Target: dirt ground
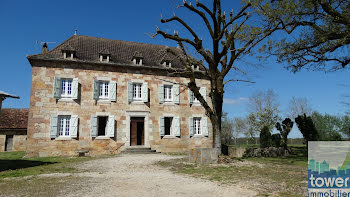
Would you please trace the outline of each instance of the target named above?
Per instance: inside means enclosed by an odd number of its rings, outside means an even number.
[[[123,155],[119,157],[107,158],[107,159],[88,161],[77,167],[87,172],[74,174],[84,180],[77,188],[74,192],[66,193],[62,193],[62,196],[256,196],[255,192],[236,186],[219,185],[218,183],[208,181],[179,174],[175,174],[167,169],[161,167],[155,164],[156,162],[177,158],[180,156],[173,156],[158,154],[138,155],[134,154],[130,155]]]
[[[92,197],[116,196],[120,197],[127,196],[139,197],[160,196],[227,196],[231,197],[250,196],[257,196],[256,192],[246,188],[242,185],[222,184],[188,176],[183,174],[176,174],[165,167],[156,164],[159,162],[180,158],[185,156],[174,156],[159,154],[133,154],[127,155],[123,154],[115,157],[97,159],[75,164],[76,172],[72,173],[63,173],[43,174],[34,176],[7,178],[0,182],[0,197],[5,196],[43,196],[47,197],[56,196],[62,196],[66,197],[77,196]]]

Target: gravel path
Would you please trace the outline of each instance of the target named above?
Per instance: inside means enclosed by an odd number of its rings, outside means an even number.
[[[149,154],[143,155],[131,154],[129,155],[122,155],[118,157],[94,160],[83,163],[78,167],[88,171],[83,173],[79,173],[73,176],[78,176],[83,179],[80,183],[75,183],[78,187],[72,192],[62,194],[62,196],[118,196],[148,197],[149,196],[237,196],[254,196],[257,194],[250,190],[244,189],[237,186],[219,185],[218,183],[174,173],[165,168],[155,165],[156,162],[178,158],[180,156],[171,156],[159,154]]]

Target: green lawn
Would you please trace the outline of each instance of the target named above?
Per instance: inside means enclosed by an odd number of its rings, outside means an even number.
[[[168,167],[177,173],[181,173],[210,180],[217,181],[224,184],[238,184],[242,186],[259,192],[259,196],[268,196],[272,195],[283,196],[305,196],[307,189],[307,161],[306,148],[305,147],[292,147],[295,155],[277,158],[257,158],[235,159],[233,163],[228,164],[208,165],[191,164],[186,162],[186,160],[177,160],[161,162],[159,163],[161,166]]]
[[[93,159],[96,157],[53,157],[31,158],[23,158],[26,152],[0,152],[0,179],[8,177],[20,177],[24,176],[51,173],[64,173],[64,172],[68,173],[77,172],[77,169],[73,167],[73,163],[81,162]]]

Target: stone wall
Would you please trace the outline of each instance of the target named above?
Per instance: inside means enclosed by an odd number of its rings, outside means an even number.
[[[0,135],[0,152],[4,152],[5,150],[5,145],[6,135]]]
[[[13,138],[13,146],[12,151],[24,151],[26,150],[27,136],[25,135],[14,135]]]
[[[188,118],[194,116],[205,116],[205,111],[203,107],[199,105],[190,105],[188,92],[186,87],[180,86],[180,104],[159,104],[158,93],[158,86],[169,81],[179,83],[188,83],[188,79],[181,77],[168,77],[166,73],[155,70],[128,67],[93,65],[70,63],[63,64],[51,62],[32,62],[32,80],[28,126],[27,157],[41,156],[76,155],[76,150],[88,149],[90,155],[101,154],[118,153],[130,144],[129,138],[130,132],[130,117],[139,116],[145,117],[145,145],[159,152],[182,152],[190,150],[192,148],[201,148],[212,147],[213,138],[210,120],[208,117],[209,137],[189,137]],[[78,131],[78,138],[65,140],[51,139],[49,133],[51,115],[78,115],[79,120]],[[91,115],[115,115],[115,138],[105,139],[93,139],[90,134],[90,119]],[[55,76],[65,78],[78,78],[79,82],[79,100],[66,100],[53,98],[53,85]],[[93,79],[113,80],[117,82],[117,102],[102,102],[93,100]],[[129,104],[127,100],[127,83],[134,80],[143,81],[148,83],[149,93],[149,102],[145,103],[133,103]],[[159,132],[159,118],[162,116],[176,116],[180,117],[181,137],[165,138],[161,138]],[[207,95],[209,92],[209,80],[198,79],[199,86],[207,87]],[[207,96],[209,102],[210,98]]]

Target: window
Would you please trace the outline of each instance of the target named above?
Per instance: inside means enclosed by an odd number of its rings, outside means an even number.
[[[170,85],[164,85],[164,101],[168,102],[172,102],[173,101],[173,97],[172,93],[173,95],[172,86]]]
[[[171,68],[171,62],[169,61],[164,61],[163,64],[163,66],[170,68]]]
[[[142,58],[135,57],[133,60],[133,63],[137,65],[142,65]]]
[[[110,58],[110,56],[108,55],[100,55],[100,61],[103,62],[109,62]]]
[[[98,136],[106,136],[107,130],[108,120],[108,116],[98,116]]]
[[[198,71],[199,70],[199,66],[197,65],[192,65],[192,69]]]
[[[164,129],[165,135],[173,135],[173,130],[172,132],[173,128],[172,124],[173,122],[173,118],[171,117],[164,117]]]
[[[199,103],[199,99],[198,101],[197,96],[196,98],[193,92],[192,91],[193,99],[194,104],[195,103]]]
[[[70,121],[71,117],[69,116],[58,116],[58,121],[59,119],[58,124],[59,124],[58,127],[58,136],[67,137],[71,136],[70,135]]]
[[[134,84],[133,85],[133,100],[142,100],[142,84],[136,83]]]
[[[99,98],[102,99],[108,99],[109,97],[109,82],[104,81],[100,81],[99,84]]]
[[[194,132],[195,135],[200,135],[202,134],[201,127],[201,118],[193,118]]]
[[[72,95],[72,79],[62,79],[61,82],[61,97],[71,97]]]
[[[66,51],[65,53],[64,51],[64,59],[73,59],[74,54],[71,52]]]

